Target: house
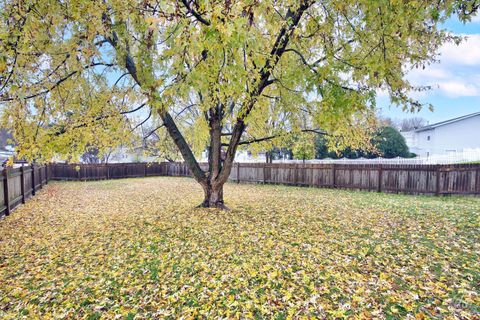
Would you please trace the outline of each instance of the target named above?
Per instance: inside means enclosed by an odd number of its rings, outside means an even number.
[[[256,155],[254,155],[250,152],[246,150],[237,150],[234,159],[235,162],[247,163],[254,162],[259,162],[263,163],[267,161],[266,160],[265,152],[260,152]],[[199,160],[201,162],[208,162],[208,151],[203,151]],[[222,153],[226,152],[222,149]]]
[[[106,158],[100,159],[94,159],[94,163],[99,162],[118,163],[153,162],[160,160],[156,157],[145,155],[145,150],[140,147],[133,148],[125,147],[118,147],[108,154]],[[85,159],[82,159],[82,162],[89,162]]]
[[[471,114],[452,119],[429,125],[407,132],[402,132],[410,151],[422,157],[439,156],[453,155],[461,153],[471,152],[480,153],[480,112],[476,112]]]
[[[14,156],[14,153],[8,150],[0,149],[0,165],[3,165],[10,157]]]

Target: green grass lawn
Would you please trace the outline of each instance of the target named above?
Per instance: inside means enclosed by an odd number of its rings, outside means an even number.
[[[109,319],[190,318],[241,318],[278,319],[359,318],[414,319],[443,318],[473,319],[480,315],[480,198],[437,198],[277,186],[227,184],[225,191],[229,212],[193,208],[202,201],[202,191],[191,179],[166,177],[95,182],[51,183],[36,196],[0,222],[0,319],[65,318]]]

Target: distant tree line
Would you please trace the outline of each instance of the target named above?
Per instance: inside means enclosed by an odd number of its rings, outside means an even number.
[[[397,129],[391,126],[383,126],[374,133],[371,143],[373,147],[372,150],[364,150],[347,148],[338,152],[329,151],[324,137],[320,136],[317,137],[315,143],[315,158],[318,159],[331,158],[335,159],[342,158],[356,159],[361,157],[368,158],[375,158],[379,157],[390,158],[400,157],[407,158],[415,157],[416,155],[410,152],[406,143],[405,139]]]
[[[393,127],[402,132],[406,132],[421,128],[427,125],[428,125],[428,123],[426,119],[419,117],[415,117],[400,119],[402,120],[387,118],[382,118],[380,117],[379,121],[384,125]]]
[[[384,125],[380,126],[373,134],[370,142],[372,148],[368,149],[353,149],[348,147],[342,150],[333,151],[329,149],[326,138],[322,135],[306,135],[294,137],[290,146],[281,148],[277,147],[273,148],[266,153],[266,162],[272,162],[272,160],[286,159],[290,160],[295,159],[303,160],[332,158],[333,159],[346,158],[350,159],[367,158],[371,159],[380,157],[389,158],[401,157],[406,158],[411,158],[417,155],[410,152],[405,140],[399,130],[393,126],[390,121],[383,121]],[[414,129],[410,125],[418,125],[418,121],[401,121],[402,127]]]

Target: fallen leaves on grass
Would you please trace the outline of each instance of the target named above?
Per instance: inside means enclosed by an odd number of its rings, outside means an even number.
[[[479,315],[480,251],[480,198],[432,198],[343,191],[255,185],[226,185],[226,200],[232,210],[228,212],[193,209],[201,200],[201,191],[192,180],[183,178],[149,178],[83,183],[53,183],[7,218],[0,221],[0,319],[35,318],[137,319],[152,318],[321,318],[409,318],[413,319],[442,318],[473,318]]]

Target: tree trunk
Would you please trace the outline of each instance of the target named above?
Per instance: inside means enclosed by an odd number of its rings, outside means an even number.
[[[210,144],[208,148],[208,157],[209,169],[208,173],[203,181],[199,181],[204,191],[204,200],[199,207],[209,208],[228,209],[224,204],[223,195],[223,184],[227,181],[231,168],[231,163],[222,161],[222,147],[221,142],[222,130],[223,104],[219,103],[216,107],[208,110],[210,140]],[[220,173],[225,171],[225,170],[229,172],[220,177]]]
[[[148,79],[156,79],[152,72],[147,71],[154,69],[150,63],[142,70],[142,65],[137,65],[129,50],[124,49],[118,35],[112,27],[113,21],[107,14],[102,19],[107,32],[106,39],[115,49],[117,53],[117,58],[122,59],[125,67],[134,80],[142,89],[150,94],[149,103],[153,103],[152,107],[157,110],[170,136],[178,148],[196,181],[202,185],[205,195],[205,200],[200,206],[226,209],[223,200],[223,185],[228,180],[238,146],[246,127],[245,120],[254,108],[258,99],[266,87],[275,82],[270,77],[275,67],[286,50],[290,40],[304,13],[315,1],[301,0],[299,8],[294,11],[288,9],[286,16],[287,23],[280,30],[264,66],[259,69],[258,79],[252,89],[247,91],[247,97],[242,105],[232,131],[224,159],[222,155],[221,142],[222,130],[222,121],[224,114],[225,105],[219,103],[206,114],[209,119],[211,140],[210,151],[212,155],[209,159],[209,173],[202,170],[193,153],[190,146],[187,142],[177,126],[174,119],[165,107],[155,85]],[[205,24],[209,24],[198,15],[196,19]],[[148,41],[147,48],[151,48],[152,42]],[[202,51],[203,61],[206,57]]]
[[[199,207],[208,208],[215,208],[224,210],[229,209],[225,206],[223,198],[223,184],[213,185],[209,183],[207,184],[202,184],[202,185],[204,192],[204,200],[199,206]]]

